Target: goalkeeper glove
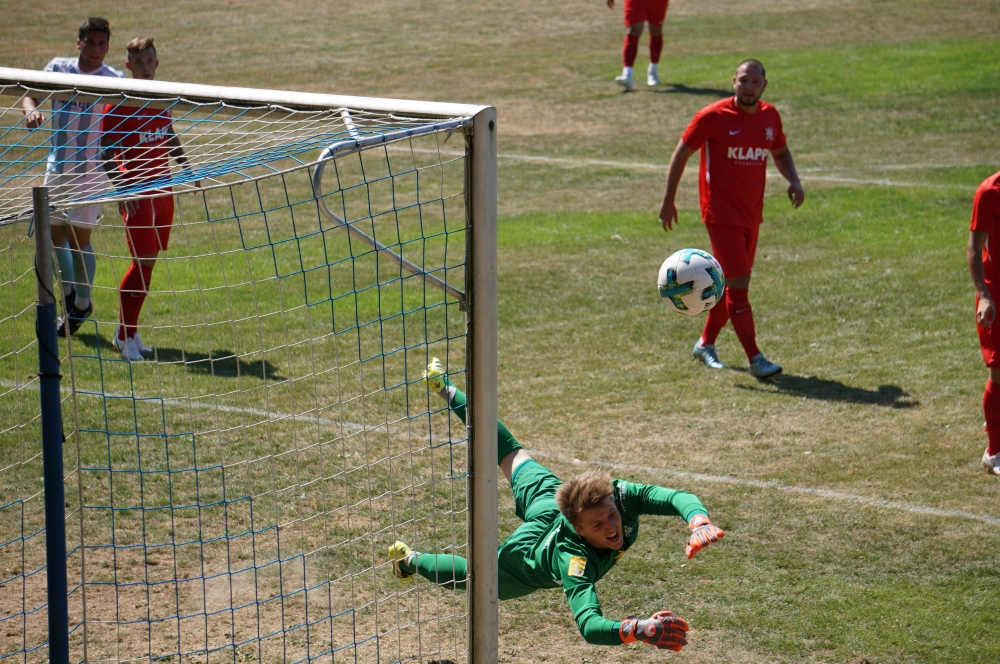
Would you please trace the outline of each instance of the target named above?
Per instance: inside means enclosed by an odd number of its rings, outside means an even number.
[[[705,515],[699,514],[693,517],[688,525],[691,532],[686,548],[686,554],[689,559],[694,557],[697,553],[712,543],[716,542],[724,536],[724,531],[711,523],[709,517]]]
[[[636,641],[641,641],[657,648],[679,652],[687,642],[685,637],[689,627],[686,621],[670,611],[661,611],[654,614],[648,619],[640,620],[630,617],[620,623],[619,635],[623,643],[632,643]]]

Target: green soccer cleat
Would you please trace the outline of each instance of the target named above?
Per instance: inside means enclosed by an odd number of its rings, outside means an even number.
[[[388,551],[388,556],[392,562],[394,576],[402,581],[411,582],[414,580],[415,574],[406,572],[401,569],[400,563],[413,553],[408,545],[400,541],[396,541],[393,545],[389,546]]]
[[[428,386],[432,391],[440,394],[450,387],[453,387],[453,383],[448,379],[446,372],[440,360],[434,357],[428,365],[427,370],[423,372],[423,379],[427,382]]]
[[[726,366],[719,360],[716,349],[714,344],[709,344],[701,345],[699,340],[695,345],[692,352],[693,357],[703,362],[708,367],[712,369],[722,369]]]
[[[750,362],[749,369],[749,373],[756,378],[767,378],[778,374],[782,372],[782,367],[767,360],[762,353],[758,353]]]

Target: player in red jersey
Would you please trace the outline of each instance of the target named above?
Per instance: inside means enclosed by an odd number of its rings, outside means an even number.
[[[114,186],[121,189],[149,192],[149,184],[159,181],[168,182],[171,175],[168,156],[189,171],[190,166],[179,141],[173,131],[171,111],[164,109],[131,106],[124,103],[117,106],[110,104],[106,106],[101,126],[101,161]],[[112,343],[127,361],[143,361],[142,353],[152,351],[142,341],[137,331],[137,321],[147,294],[154,266],[159,252],[167,249],[173,216],[174,202],[170,186],[162,186],[151,191],[167,195],[119,203],[133,260],[120,283],[120,325]],[[152,38],[137,38],[128,43],[126,65],[135,79],[153,80],[159,63]]]
[[[624,0],[624,18],[627,29],[623,46],[623,74],[614,79],[627,91],[634,90],[633,69],[638,50],[639,42],[645,23],[649,25],[650,39],[649,46],[650,62],[647,72],[647,85],[652,86],[659,85],[658,64],[663,45],[662,28],[668,6],[669,0]],[[607,7],[614,9],[615,0],[606,0]]]
[[[788,197],[796,209],[803,203],[804,195],[782,128],[780,116],[774,107],[759,100],[767,85],[764,67],[758,60],[749,59],[740,64],[733,80],[735,96],[712,104],[697,113],[683,134],[672,156],[667,178],[666,190],[658,218],[667,232],[677,223],[675,195],[687,161],[697,150],[701,151],[699,186],[702,216],[711,242],[713,253],[722,266],[726,277],[725,305],[711,308],[701,337],[694,347],[693,354],[711,368],[724,368],[717,356],[714,343],[723,326],[730,320],[750,362],[749,371],[754,377],[763,378],[780,373],[781,367],[768,361],[757,346],[748,290],[762,216],[767,159],[773,157],[775,165],[788,182]]]
[[[1000,325],[995,325],[996,307],[995,302],[1000,292],[1000,273],[990,245],[990,237],[996,238],[1000,232],[1000,171],[989,177],[978,187],[974,198],[969,241],[967,251],[967,259],[976,293],[976,325],[982,354],[989,371],[983,398],[983,406],[988,444],[982,460],[984,468],[992,474],[1000,475]]]

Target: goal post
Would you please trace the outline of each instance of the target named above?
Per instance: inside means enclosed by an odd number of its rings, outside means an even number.
[[[17,589],[0,602],[0,629],[8,630],[0,658],[30,662],[55,658],[69,662],[187,659],[194,661],[497,661],[497,182],[496,113],[494,107],[93,77],[0,68],[0,296],[11,303],[0,324],[0,584]],[[122,109],[168,109],[188,163],[164,176],[110,183],[100,162],[102,116]],[[129,361],[113,347],[130,296],[129,270],[141,268],[119,205],[153,205],[164,197],[173,201],[173,224],[144,286],[138,329],[150,350],[143,361]],[[70,315],[79,292],[89,292],[94,312],[79,318],[79,333],[57,341],[61,390],[51,367],[40,366],[45,325],[28,324],[36,270],[54,275],[56,310]],[[386,547],[398,538],[417,550],[467,558],[466,593],[419,578],[413,585],[394,578]],[[419,375],[434,355],[468,394],[467,428],[426,387]],[[87,207],[101,210],[88,244],[53,246],[41,218],[75,221]],[[45,456],[41,430],[63,432],[61,472]],[[20,107],[27,96],[42,102],[43,123],[28,129]],[[51,327],[51,305],[40,295],[38,309]],[[63,535],[43,524],[49,518],[63,518]],[[62,615],[65,638],[48,635]],[[54,517],[57,484],[65,516]],[[63,586],[50,580],[62,565]],[[52,566],[53,551],[66,553]]]

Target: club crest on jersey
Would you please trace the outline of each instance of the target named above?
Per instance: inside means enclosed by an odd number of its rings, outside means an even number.
[[[583,557],[573,556],[570,560],[568,568],[568,576],[583,577],[587,562],[586,558]]]
[[[741,147],[728,147],[727,157],[739,161],[761,161],[766,159],[769,155],[769,150],[765,148]]]
[[[772,127],[768,127],[766,128],[765,129],[765,140],[770,141],[774,140],[774,131]]]

